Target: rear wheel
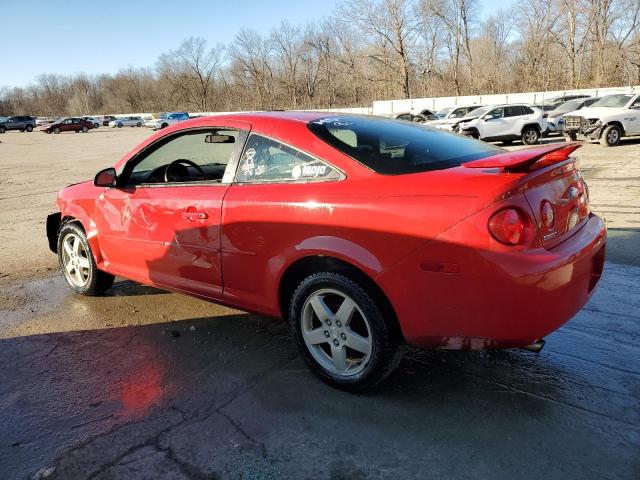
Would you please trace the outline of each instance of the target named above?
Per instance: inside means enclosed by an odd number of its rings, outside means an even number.
[[[540,134],[538,129],[534,127],[526,127],[522,132],[521,141],[526,145],[532,145],[537,143],[540,137]]]
[[[123,124],[122,123],[118,123],[117,126],[118,128],[122,128],[123,126]]]
[[[60,129],[57,127],[53,129],[53,133],[55,134],[59,134],[60,133]]]
[[[88,127],[84,126],[82,128],[82,132],[85,133],[89,132],[88,131]]]
[[[92,253],[83,230],[76,223],[67,223],[62,226],[59,232],[57,248],[60,264],[67,282],[77,293],[89,296],[101,295],[112,286],[114,281],[114,276],[97,269]]]
[[[99,123],[94,123],[94,128],[99,128],[100,124],[99,126]]]
[[[0,134],[4,134],[6,132],[6,128],[4,126],[0,126]]]
[[[600,144],[608,147],[617,146],[620,142],[622,136],[622,132],[619,126],[615,125],[610,125],[604,130],[600,139]]]
[[[141,127],[142,126],[141,122],[138,122],[136,125],[136,127]]]
[[[33,130],[33,126],[29,125],[26,126],[26,131],[28,132],[32,132]]]
[[[349,391],[358,391],[373,387],[387,377],[399,363],[399,342],[389,319],[385,319],[381,310],[363,287],[346,276],[329,272],[322,272],[307,277],[298,287],[293,295],[289,317],[291,330],[303,357],[314,373],[327,383],[337,388]]]

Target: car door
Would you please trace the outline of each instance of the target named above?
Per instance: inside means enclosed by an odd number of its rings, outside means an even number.
[[[60,130],[64,132],[65,131],[72,131],[73,129],[73,118],[69,118],[65,120],[59,125]]]
[[[507,123],[503,117],[504,107],[498,107],[489,111],[484,117],[482,123],[481,121],[480,130],[481,138],[493,138],[502,136],[507,129],[505,124]]]
[[[526,113],[523,109],[521,105],[511,105],[509,106],[505,106],[503,110],[503,117],[505,121],[505,129],[502,135],[511,135],[520,136],[525,120]]]
[[[259,311],[268,311],[278,307],[273,304],[273,274],[282,264],[287,254],[292,255],[291,248],[318,231],[326,232],[321,223],[331,221],[328,209],[318,208],[314,199],[322,198],[327,187],[335,195],[335,182],[344,178],[343,174],[327,163],[276,140],[252,133],[248,139],[243,153],[240,158],[234,182],[226,196],[223,207],[222,242],[222,266],[224,273],[224,297],[229,303]]]
[[[640,134],[640,96],[639,94],[631,104],[629,108],[629,127],[627,132],[624,132],[628,135],[635,135]]]
[[[126,277],[214,299],[222,296],[222,277],[220,255],[220,230],[222,202],[230,183],[224,179],[224,173],[236,159],[246,137],[245,131],[239,129],[199,128],[174,133],[161,138],[127,163],[119,177],[120,187],[106,189],[96,203],[96,223],[100,248],[107,270]],[[196,168],[177,163],[167,171],[167,166],[177,160],[188,160],[203,170],[207,178],[201,178]],[[214,134],[219,137],[225,135],[233,140],[225,143],[206,142],[207,137]]]

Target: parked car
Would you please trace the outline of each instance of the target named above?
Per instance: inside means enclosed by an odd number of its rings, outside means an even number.
[[[83,118],[88,121],[93,123],[94,128],[98,128],[101,126],[102,122],[101,118],[89,116],[84,116]]]
[[[435,117],[438,117],[435,119],[442,119],[446,117],[454,108],[455,107],[449,107],[441,109],[434,113]]]
[[[185,112],[168,112],[161,115],[160,118],[149,120],[143,124],[147,127],[155,129],[153,130],[163,129],[169,126],[189,119],[189,114]]]
[[[114,128],[121,128],[125,126],[134,127],[141,127],[143,124],[143,119],[138,116],[128,116],[126,117],[120,117],[115,119],[109,122],[109,127]]]
[[[570,100],[561,104],[553,110],[548,113],[547,118],[548,132],[562,132],[563,128],[563,118],[564,114],[578,110],[582,108],[588,107],[600,99],[596,97],[583,98]]]
[[[31,132],[35,128],[36,124],[36,118],[32,116],[12,116],[4,119],[0,121],[0,134],[4,133],[10,130],[18,130],[22,132],[26,131]]]
[[[69,131],[80,132],[85,133],[94,128],[93,122],[88,121],[80,117],[65,117],[57,120],[50,124],[45,125],[40,128],[40,131],[49,134],[53,133],[56,134]]]
[[[102,125],[105,126],[109,126],[109,123],[112,121],[117,119],[118,118],[112,115],[104,115]]]
[[[323,380],[345,390],[361,390],[381,382],[397,365],[400,344],[449,349],[542,348],[542,338],[568,321],[590,298],[602,272],[606,234],[603,221],[589,210],[588,190],[570,154],[578,145],[558,144],[510,152],[496,146],[412,123],[375,117],[319,112],[265,112],[204,117],[175,125],[152,135],[111,167],[97,173],[93,180],[66,187],[58,193],[58,212],[47,217],[47,235],[51,249],[58,254],[66,281],[79,294],[94,295],[108,291],[116,275],[252,312],[287,319],[304,359]]]
[[[576,112],[567,113],[564,117],[564,132],[567,140],[583,139],[590,140],[599,140],[602,146],[614,146],[618,145],[622,137],[640,135],[640,93],[632,92],[633,93],[607,95],[587,108],[583,108]]]
[[[455,125],[455,131],[468,136],[485,141],[501,141],[507,143],[520,139],[525,145],[532,145],[538,142],[542,134],[546,129],[547,122],[542,111],[534,107],[521,104],[497,105],[489,107],[479,116],[470,120],[464,119]]]
[[[437,120],[432,120],[425,123],[432,127],[450,131],[452,130],[455,124],[459,123],[459,120],[463,118],[473,111],[483,106],[476,105],[474,106],[470,106],[458,107],[453,109],[442,117]]]

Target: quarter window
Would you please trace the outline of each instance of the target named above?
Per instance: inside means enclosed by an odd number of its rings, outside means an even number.
[[[240,160],[236,177],[236,182],[282,182],[303,181],[336,180],[341,178],[340,172],[320,160],[277,141],[255,134],[251,134]]]
[[[506,117],[510,117],[519,116],[523,115],[522,108],[521,106],[517,105],[515,106],[508,106],[504,108],[504,116]]]

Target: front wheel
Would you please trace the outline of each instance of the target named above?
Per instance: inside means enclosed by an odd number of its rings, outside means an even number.
[[[600,144],[608,147],[617,146],[620,142],[622,135],[621,129],[616,125],[610,125],[604,130],[600,139]]]
[[[95,129],[99,128],[100,125],[98,123],[94,123],[94,128],[97,128]]]
[[[118,128],[122,128],[123,126],[123,124],[122,123],[118,123],[117,126]]]
[[[55,134],[59,134],[60,133],[60,129],[57,127],[53,129],[53,133]]]
[[[526,145],[533,145],[537,143],[540,137],[540,134],[537,128],[533,127],[527,127],[523,130],[521,138],[522,142]]]
[[[0,134],[4,134],[6,132],[6,128],[4,126],[0,126]]]
[[[141,127],[142,126],[141,122],[138,122],[136,125],[136,127]]]
[[[382,311],[364,288],[346,276],[329,272],[322,272],[307,277],[298,287],[293,295],[289,316],[289,323],[294,337],[304,359],[314,373],[327,383],[337,388],[349,391],[360,391],[375,386],[392,373],[400,360],[398,336],[393,329],[393,320],[385,318]]]
[[[61,227],[58,238],[57,250],[61,267],[67,282],[77,293],[89,296],[94,296],[102,294],[112,286],[114,281],[114,276],[105,272],[98,270],[84,231],[76,223],[67,223]]]

